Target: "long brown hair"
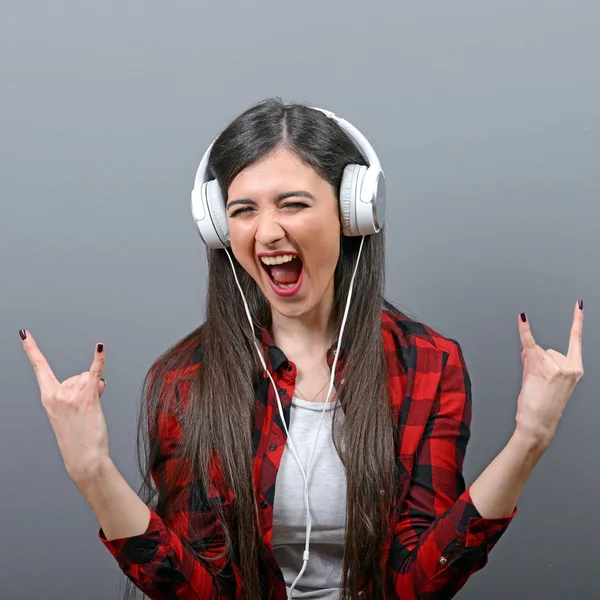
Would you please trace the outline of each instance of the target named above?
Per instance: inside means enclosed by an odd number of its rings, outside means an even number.
[[[144,378],[138,430],[138,460],[143,479],[140,495],[163,517],[175,510],[170,501],[177,489],[166,480],[157,495],[151,480],[151,470],[160,456],[159,441],[149,434],[156,425],[157,408],[173,411],[181,424],[183,433],[177,456],[186,457],[187,478],[195,483],[187,493],[199,507],[209,494],[211,464],[216,456],[235,501],[227,514],[221,503],[211,504],[216,519],[220,521],[227,558],[238,563],[247,600],[258,600],[264,597],[260,572],[262,547],[253,478],[252,433],[254,426],[255,388],[262,372],[239,291],[236,287],[229,260],[224,251],[206,249],[209,268],[205,323],[166,350],[155,362]],[[360,584],[369,583],[373,599],[385,598],[386,580],[381,565],[381,545],[389,533],[389,520],[395,499],[397,431],[390,410],[380,316],[384,309],[399,315],[404,314],[383,297],[384,283],[385,243],[383,231],[365,238],[342,344],[345,360],[343,380],[335,389],[346,420],[341,430],[334,426],[334,443],[347,472],[347,513],[342,588],[342,600],[356,599]],[[278,97],[255,104],[232,121],[215,141],[208,166],[211,176],[216,178],[222,190],[227,190],[234,177],[242,170],[281,146],[291,151],[339,191],[343,169],[348,163],[367,164],[354,144],[334,121],[302,104],[285,105]],[[334,274],[335,298],[331,319],[338,333],[361,238],[342,236],[340,257]],[[271,328],[270,307],[262,291],[231,254],[240,283],[248,302],[256,331]],[[185,412],[176,401],[166,401],[166,372],[193,373]],[[189,543],[208,570],[212,561],[191,531]],[[196,352],[202,353],[200,369],[188,371]],[[227,578],[222,573],[214,578],[217,584]],[[133,588],[129,584],[125,596],[129,598]]]

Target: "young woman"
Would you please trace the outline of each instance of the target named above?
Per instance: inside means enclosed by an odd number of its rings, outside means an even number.
[[[488,554],[513,518],[523,485],[552,439],[567,402],[583,373],[581,349],[583,302],[576,304],[568,355],[537,346],[524,313],[518,321],[524,370],[514,433],[503,450],[468,489],[462,474],[471,418],[471,386],[460,345],[401,312],[384,299],[383,179],[367,141],[331,114],[271,98],[242,113],[221,133],[208,153],[193,195],[194,215],[208,249],[209,276],[206,321],[156,360],[145,378],[140,426],[145,462],[144,501],[126,484],[110,457],[101,402],[105,353],[99,343],[90,370],[59,384],[31,335],[21,330],[24,348],[31,362],[69,474],[89,502],[101,525],[99,536],[132,583],[153,599],[195,598],[280,599],[287,598],[451,598],[488,559]]]

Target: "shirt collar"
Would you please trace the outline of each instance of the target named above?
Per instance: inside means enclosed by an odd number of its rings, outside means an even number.
[[[262,329],[259,333],[259,337],[268,358],[270,370],[275,371],[279,369],[288,359],[283,350],[276,345],[273,337],[270,331],[266,329]],[[332,367],[335,356],[335,352],[338,342],[337,338],[328,349],[326,354],[328,366]],[[339,367],[344,357],[344,352],[341,348],[337,367]]]

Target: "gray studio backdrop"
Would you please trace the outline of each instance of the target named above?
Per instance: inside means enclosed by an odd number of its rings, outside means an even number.
[[[596,1],[468,2],[275,2],[38,2],[0,2],[0,152],[0,278],[2,289],[0,332],[0,599],[103,600],[116,599],[123,576],[98,539],[95,516],[65,472],[33,372],[21,346],[18,328],[29,328],[61,380],[89,369],[97,340],[106,344],[108,386],[103,400],[114,461],[130,483],[138,485],[133,449],[137,401],[143,374],[158,354],[199,324],[203,318],[206,270],[204,250],[188,209],[195,168],[208,143],[231,118],[256,101],[273,94],[331,109],[360,127],[378,151],[389,181],[387,295],[403,309],[461,343],[473,381],[474,416],[464,475],[470,484],[498,453],[511,435],[522,373],[517,317],[526,310],[539,345],[566,353],[575,301],[585,300],[583,347],[585,374],[566,411],[555,440],[526,485],[515,520],[492,553],[488,565],[457,595],[462,600],[598,599],[598,542],[600,531],[600,411],[598,363],[600,138],[599,5]]]

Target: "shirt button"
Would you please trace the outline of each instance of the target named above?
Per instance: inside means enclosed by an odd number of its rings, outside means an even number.
[[[279,391],[279,395],[282,396],[286,393],[286,390],[284,388],[280,388]]]
[[[439,561],[440,564],[443,565],[447,564],[447,562],[448,562],[446,558],[442,556]]]
[[[262,501],[261,504],[261,508],[265,509],[269,506],[268,505],[266,501]]]
[[[272,451],[276,450],[277,446],[276,444],[272,444],[269,446],[269,450]]]
[[[284,367],[285,371],[290,372],[292,371],[292,367],[289,363],[285,363],[287,364]]]

